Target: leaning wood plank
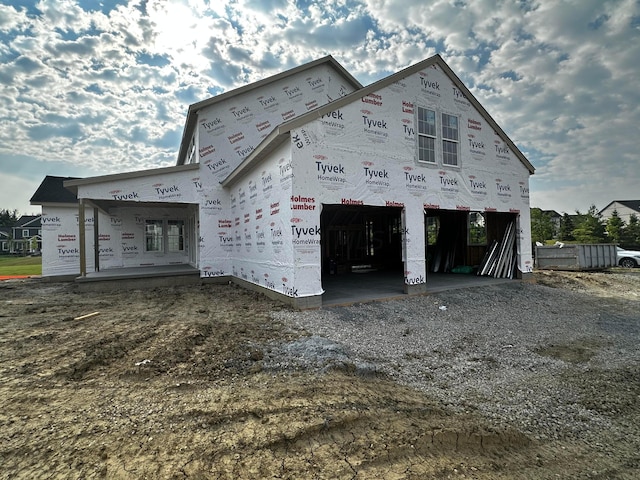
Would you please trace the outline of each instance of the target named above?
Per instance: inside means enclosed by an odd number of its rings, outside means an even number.
[[[98,311],[94,312],[77,317],[74,318],[74,320],[81,320],[95,316],[101,314],[99,313],[101,312]]]

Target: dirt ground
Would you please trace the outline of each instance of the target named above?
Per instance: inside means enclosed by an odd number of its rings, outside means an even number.
[[[479,415],[454,413],[419,392],[403,387],[380,375],[360,376],[346,368],[325,372],[265,371],[262,360],[270,346],[301,335],[270,317],[270,312],[286,307],[233,286],[210,285],[107,293],[78,293],[72,284],[51,284],[38,280],[0,281],[0,477],[5,478],[66,478],[385,479],[461,478],[637,478],[640,456],[631,461],[628,454],[595,457],[589,445],[570,439],[551,442],[539,442],[515,430],[495,430]],[[621,289],[613,274],[604,278],[581,273],[536,272],[534,282],[612,298],[638,309],[639,293]],[[617,383],[620,393],[594,378],[594,398],[606,393],[613,402],[625,400],[618,412],[620,422],[640,419],[640,386],[637,378]]]

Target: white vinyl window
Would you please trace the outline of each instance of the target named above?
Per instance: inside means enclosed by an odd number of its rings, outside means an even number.
[[[420,162],[431,163],[436,163],[436,154],[435,150],[437,133],[436,122],[436,111],[418,107],[418,159]]]
[[[179,252],[184,251],[184,220],[168,220],[167,231],[167,243],[169,252]]]
[[[184,220],[174,220],[150,219],[145,221],[145,252],[169,253],[182,252],[185,250],[185,224]]]
[[[459,162],[459,124],[457,116],[442,113],[442,135],[443,157],[443,165],[452,166],[458,166]]]
[[[438,152],[441,152],[441,165],[458,167],[460,158],[460,142],[459,117],[444,113],[439,114],[434,110],[421,107],[417,107],[417,133],[418,161],[422,163],[434,164],[438,164]]]
[[[164,238],[164,220],[145,220],[145,251],[150,252],[163,252],[164,250],[163,242]]]
[[[23,229],[22,232],[22,237],[24,238],[28,238],[29,236],[29,230],[27,229]]]

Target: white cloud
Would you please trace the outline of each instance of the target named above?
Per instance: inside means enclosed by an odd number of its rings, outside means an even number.
[[[40,209],[38,206],[28,206],[28,200],[36,190],[42,179],[38,180],[31,180],[17,174],[8,174],[4,173],[1,175],[3,186],[0,190],[0,209],[6,209],[10,211],[18,210],[19,214],[38,214]],[[25,196],[25,191],[28,194]]]
[[[606,205],[617,193],[632,197],[637,190],[637,126],[640,122],[637,82],[640,59],[640,6],[636,0],[567,0],[563,2],[475,0],[329,0],[325,2],[296,2],[292,0],[174,0],[133,0],[107,12],[83,10],[76,0],[45,0],[36,4],[42,15],[35,15],[22,8],[0,4],[0,156],[18,151],[41,160],[57,160],[78,165],[99,165],[103,174],[173,164],[188,104],[331,53],[365,85],[439,52],[538,168],[533,184],[545,192],[543,198],[532,189],[532,199],[572,202],[583,197]]]

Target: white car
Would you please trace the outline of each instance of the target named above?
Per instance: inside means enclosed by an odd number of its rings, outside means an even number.
[[[617,262],[619,266],[626,268],[632,268],[640,266],[640,251],[626,250],[617,247]]]

